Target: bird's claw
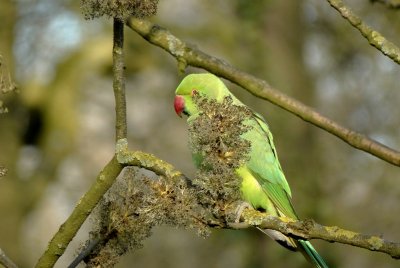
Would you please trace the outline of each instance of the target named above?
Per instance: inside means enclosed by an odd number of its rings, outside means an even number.
[[[236,217],[235,219],[235,223],[239,223],[240,221],[241,216],[244,210],[245,209],[252,208],[252,206],[248,203],[244,201],[240,201],[242,202],[236,207],[235,212]]]

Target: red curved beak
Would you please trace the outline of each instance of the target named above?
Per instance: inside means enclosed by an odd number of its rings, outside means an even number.
[[[182,115],[181,115],[184,110],[185,106],[185,102],[183,97],[179,95],[177,95],[176,97],[175,95],[174,102],[174,106],[175,112],[176,112],[178,116],[182,117]]]

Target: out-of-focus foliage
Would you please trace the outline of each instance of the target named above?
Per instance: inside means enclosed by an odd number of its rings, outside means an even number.
[[[71,211],[79,198],[93,181],[95,176],[114,152],[114,108],[111,71],[112,27],[110,18],[85,21],[78,2],[53,0],[21,1],[4,0],[0,4],[0,53],[19,88],[19,92],[0,96],[9,113],[0,115],[0,165],[8,169],[7,175],[0,178],[0,246],[20,267],[31,267],[46,247],[47,242]],[[222,1],[167,0],[159,2],[157,15],[151,19],[166,27],[182,39],[196,45],[205,51],[270,82],[273,86],[300,100],[346,126],[370,136],[394,148],[400,148],[399,107],[400,93],[397,80],[400,74],[400,68],[374,48],[334,10],[326,2],[317,0],[295,1],[240,0]],[[400,169],[352,148],[341,141],[286,112],[254,97],[233,85],[226,83],[239,98],[266,118],[270,126],[283,168],[293,193],[293,203],[302,218],[313,218],[324,225],[336,225],[363,233],[380,234],[389,240],[400,241],[399,225]],[[150,152],[171,163],[191,177],[195,174],[188,147],[186,123],[174,114],[172,102],[174,91],[180,79],[174,59],[158,48],[154,47],[126,28],[125,44],[129,139],[131,148]],[[217,230],[207,239],[198,238],[194,232],[160,227],[144,244],[143,248],[123,258],[118,267],[215,267],[308,267],[301,255],[287,251],[256,230],[239,231]],[[314,245],[333,267],[397,267],[398,263],[387,256],[347,246],[315,240]],[[358,0],[347,2],[365,21],[395,43],[400,45],[400,16],[397,10],[387,9],[381,4]],[[85,226],[57,265],[64,268],[88,235]],[[189,67],[189,71],[200,71]]]

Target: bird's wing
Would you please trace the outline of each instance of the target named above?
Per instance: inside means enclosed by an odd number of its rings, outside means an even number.
[[[252,144],[250,155],[250,157],[246,165],[250,172],[259,183],[262,188],[274,205],[284,216],[296,219],[298,218],[291,202],[291,193],[290,189],[280,165],[275,147],[273,143],[273,137],[264,119],[258,114],[254,113],[254,116],[249,120],[250,129],[247,133],[245,138],[249,139]]]

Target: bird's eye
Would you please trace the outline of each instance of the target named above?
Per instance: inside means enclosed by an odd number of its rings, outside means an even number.
[[[196,89],[192,89],[191,94],[191,96],[194,96],[198,94],[198,91]]]

